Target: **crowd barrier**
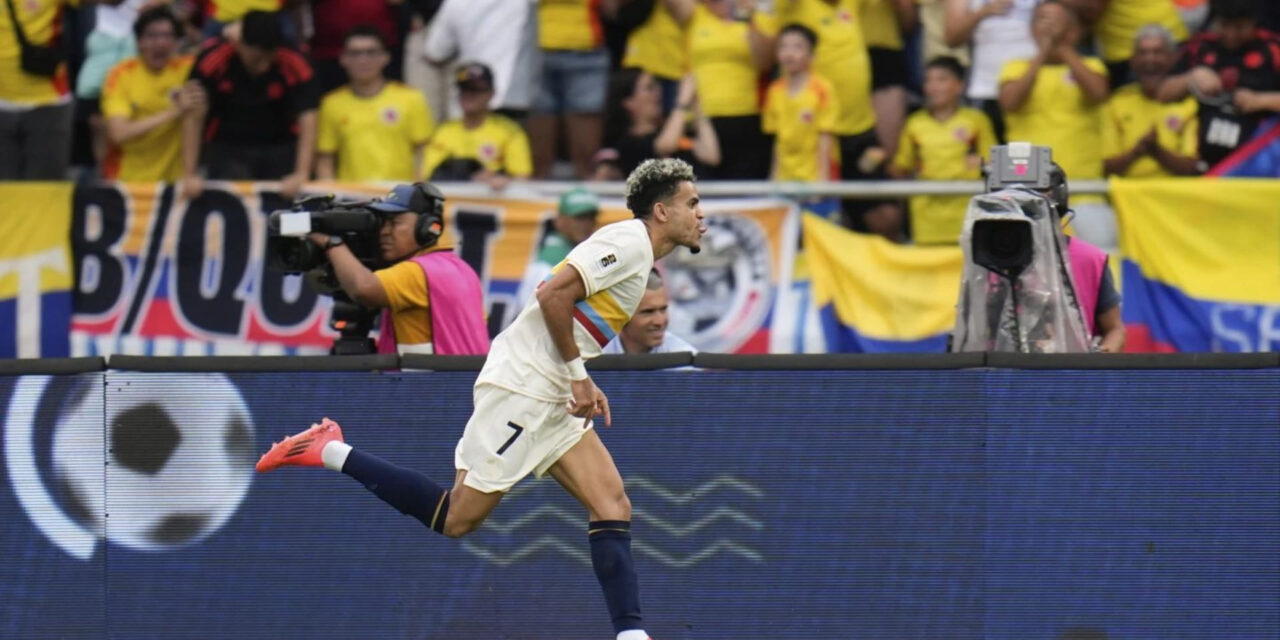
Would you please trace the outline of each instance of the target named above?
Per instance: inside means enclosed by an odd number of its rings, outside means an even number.
[[[197,200],[184,199],[171,185],[3,183],[0,192],[7,214],[0,217],[0,357],[50,357],[111,355],[293,355],[326,353],[336,334],[328,325],[332,303],[292,276],[266,267],[267,214],[288,205],[271,183],[213,183]],[[897,246],[875,236],[852,233],[824,219],[839,208],[835,197],[885,197],[917,193],[969,193],[979,189],[976,181],[932,183],[708,183],[703,186],[709,231],[697,256],[680,249],[660,262],[671,297],[671,330],[702,351],[722,353],[942,352],[952,325],[962,256],[958,246]],[[1144,352],[1260,352],[1280,350],[1280,187],[1280,180],[1119,180],[1081,184],[1087,192],[1107,191],[1115,207],[1120,249],[1112,264],[1124,293],[1123,318],[1130,331],[1129,350]],[[510,322],[524,301],[517,299],[521,281],[551,227],[559,185],[537,183],[514,186],[498,195],[481,185],[447,185],[446,233],[443,238],[481,277],[491,334]],[[352,199],[385,194],[382,185],[325,184],[314,188]],[[630,216],[618,198],[603,200],[604,224]],[[618,184],[591,185],[612,194]]]
[[[610,398],[615,426],[601,432],[629,488],[647,628],[657,639],[874,640],[1121,638],[1132,640],[1261,639],[1280,632],[1280,356],[1273,354],[1066,356],[1054,359],[974,354],[947,356],[671,356],[600,358],[593,377]],[[442,479],[452,478],[452,449],[469,414],[477,359],[416,356],[321,358],[113,358],[7,361],[0,368],[5,487],[0,488],[0,638],[504,638],[574,640],[612,636],[590,564],[583,511],[550,480],[527,480],[511,492],[479,533],[459,540],[445,540],[382,503],[349,478],[306,468],[255,476],[252,462],[273,441],[326,415],[338,420],[354,446]]]

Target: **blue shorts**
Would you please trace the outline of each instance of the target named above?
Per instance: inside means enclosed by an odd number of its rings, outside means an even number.
[[[533,113],[547,115],[557,115],[565,113],[603,113],[605,105],[609,72],[609,56],[605,48],[590,51],[542,50],[542,70],[538,93],[532,108]]]

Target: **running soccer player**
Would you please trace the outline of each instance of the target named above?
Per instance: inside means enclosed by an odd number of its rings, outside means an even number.
[[[530,473],[550,475],[586,508],[592,562],[619,640],[648,640],[641,624],[638,583],[630,546],[630,503],[612,458],[592,426],[594,416],[603,415],[606,427],[612,423],[607,399],[588,375],[583,360],[595,357],[631,318],[643,296],[654,261],[682,245],[696,251],[706,230],[691,166],[675,158],[642,162],[626,181],[626,204],[636,218],[605,226],[577,246],[554,269],[513,323],[496,337],[474,387],[474,411],[455,450],[456,477],[451,491],[415,471],[402,468],[345,444],[339,425],[327,418],[303,432],[277,443],[258,461],[257,470],[264,473],[282,466],[321,466],[351,476],[383,500],[441,534],[455,539],[477,529],[509,489]]]

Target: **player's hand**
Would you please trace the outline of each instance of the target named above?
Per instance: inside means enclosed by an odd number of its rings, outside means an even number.
[[[306,176],[298,172],[294,172],[282,178],[281,182],[280,191],[281,195],[290,200],[294,199],[301,190],[306,180]]]
[[[327,234],[316,232],[311,232],[306,237],[319,247],[324,248],[327,244],[330,238],[331,237]]]
[[[1200,93],[1206,95],[1216,95],[1224,89],[1219,74],[1211,68],[1206,66],[1198,66],[1189,71],[1189,79],[1194,88]]]
[[[589,421],[597,414],[604,414],[606,426],[611,426],[611,416],[607,398],[595,385],[590,377],[571,382],[571,391],[573,398],[568,407],[569,413],[574,416]]]
[[[204,182],[202,178],[198,176],[186,176],[181,180],[180,189],[182,196],[189,200],[193,200],[199,197],[203,191],[204,187]]]

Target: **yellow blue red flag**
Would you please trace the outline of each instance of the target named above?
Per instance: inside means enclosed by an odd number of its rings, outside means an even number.
[[[1167,179],[1163,180],[1113,180],[1109,189],[1117,214],[1122,255],[1123,317],[1127,330],[1126,351],[1183,352],[1227,351],[1231,352],[1280,351],[1280,180]]]
[[[72,188],[70,183],[12,183],[0,183],[0,201],[9,205],[0,217],[0,358],[27,357],[64,357],[69,355],[68,332],[71,314],[72,287],[75,277],[70,251],[70,232],[72,213]]]
[[[813,215],[806,215],[803,222],[803,243],[812,281],[814,305],[819,310],[828,352],[940,352],[945,350],[948,336],[955,322],[955,307],[964,257],[958,247],[915,247],[896,245],[879,237],[855,233]]]

